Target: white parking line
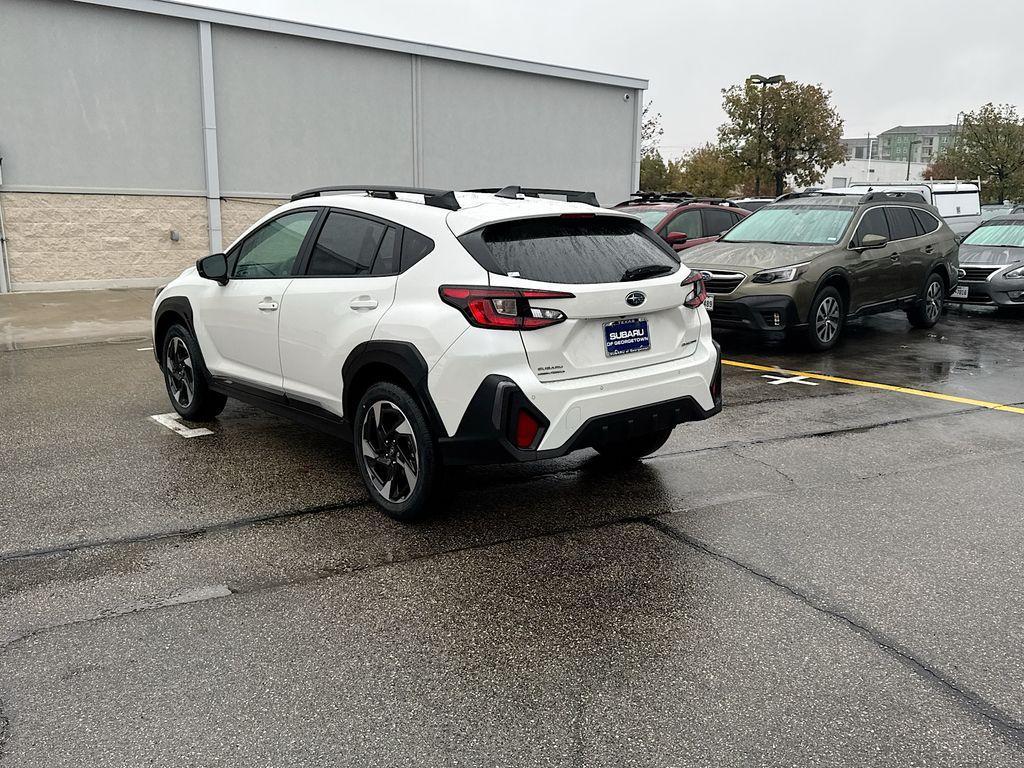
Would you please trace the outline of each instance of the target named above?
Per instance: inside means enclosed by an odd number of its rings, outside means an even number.
[[[189,428],[181,423],[181,416],[176,413],[165,413],[167,414],[154,415],[150,416],[151,419],[171,430],[183,438],[190,438],[215,434],[212,430],[205,428]]]
[[[151,351],[155,348],[151,346],[149,347],[137,348],[136,351]]]
[[[812,381],[808,381],[806,376],[798,375],[789,377],[764,374],[762,378],[770,379],[769,384],[774,385],[786,384],[791,383],[802,384],[810,386],[818,386],[818,384]]]

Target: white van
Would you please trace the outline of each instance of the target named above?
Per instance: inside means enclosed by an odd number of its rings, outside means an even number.
[[[935,207],[956,235],[963,236],[969,233],[981,223],[982,219],[981,213],[980,182],[953,181],[891,182],[879,184],[859,183],[855,182],[847,187],[823,190],[823,192],[835,194],[863,194],[875,191],[899,191],[914,192],[923,196],[926,201]]]

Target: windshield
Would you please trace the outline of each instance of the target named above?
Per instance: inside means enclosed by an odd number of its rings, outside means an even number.
[[[726,242],[768,242],[782,244],[830,245],[838,242],[853,216],[854,209],[834,206],[785,206],[776,204],[762,209],[742,220],[721,239]]]
[[[666,210],[656,209],[650,209],[648,210],[642,210],[624,211],[628,214],[638,219],[644,224],[652,229],[659,224],[666,214]]]
[[[1010,247],[1024,247],[1024,221],[1018,222],[1005,222],[982,225],[976,229],[964,240],[962,244],[971,245]]]

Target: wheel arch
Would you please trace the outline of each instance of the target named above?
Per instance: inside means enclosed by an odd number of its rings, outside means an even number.
[[[380,381],[387,381],[403,387],[417,400],[423,409],[430,425],[437,435],[444,435],[441,419],[430,395],[427,383],[429,369],[423,357],[413,344],[406,342],[376,340],[361,343],[354,348],[344,363],[342,370],[342,403],[343,415],[355,430],[354,416],[359,400],[369,387]]]
[[[811,322],[810,314],[810,310],[813,305],[813,299],[817,296],[820,291],[826,287],[833,286],[837,289],[844,303],[845,312],[848,316],[852,311],[851,300],[851,287],[849,275],[841,267],[835,267],[822,275],[815,287],[811,302],[808,308],[808,313],[807,322]]]
[[[172,325],[179,323],[183,323],[195,337],[192,308],[189,299],[180,295],[167,298],[160,302],[154,316],[153,332],[154,350],[154,355],[158,363],[161,363],[161,353],[165,336]]]

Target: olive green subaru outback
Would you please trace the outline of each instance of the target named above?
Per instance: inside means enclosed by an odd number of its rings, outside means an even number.
[[[814,350],[826,350],[835,345],[848,318],[900,309],[905,310],[913,327],[929,328],[939,320],[945,299],[957,284],[958,246],[954,235],[933,206],[926,204],[921,196],[907,191],[858,194],[802,193],[786,195],[739,222],[717,241],[692,248],[687,254],[687,266],[703,272],[709,296],[706,303],[713,326],[803,336]]]

